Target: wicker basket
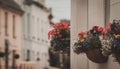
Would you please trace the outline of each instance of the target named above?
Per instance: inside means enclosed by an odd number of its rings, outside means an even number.
[[[100,49],[98,48],[94,48],[96,49],[90,49],[86,51],[86,54],[89,60],[93,61],[91,62],[99,63],[103,63],[107,62],[108,58],[108,57],[103,56]]]

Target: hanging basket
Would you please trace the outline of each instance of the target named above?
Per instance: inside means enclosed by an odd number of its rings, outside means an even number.
[[[96,48],[94,49],[90,49],[86,51],[87,58],[93,62],[98,63],[103,63],[107,62],[108,58],[108,57],[103,56],[102,52],[101,52],[100,48]]]

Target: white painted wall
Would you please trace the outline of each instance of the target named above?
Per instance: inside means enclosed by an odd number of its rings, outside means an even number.
[[[77,39],[77,35],[79,31],[87,31],[87,19],[88,21],[87,12],[87,0],[72,0],[72,8],[71,13],[72,11],[71,18],[71,69],[87,69],[88,65],[87,67],[88,63],[88,61],[85,55],[85,54],[78,55],[74,53],[72,47],[74,43],[74,41],[78,40]]]
[[[110,20],[112,21],[114,19],[120,19],[120,15],[119,11],[120,13],[119,7],[120,9],[120,0],[111,0],[110,7],[111,7],[110,12]]]
[[[33,4],[29,6],[25,5],[27,6],[24,6],[25,13],[24,16],[24,26],[23,24],[24,28],[23,30],[24,32],[24,41],[23,50],[24,48],[23,52],[24,58],[25,60],[27,56],[26,55],[26,50],[28,50],[29,49],[31,54],[30,59],[31,57],[31,61],[34,61],[39,64],[38,65],[39,68],[37,69],[43,69],[45,67],[49,67],[49,61],[48,63],[49,57],[48,52],[49,46],[48,37],[47,33],[48,35],[48,29],[49,25],[48,14],[49,16],[50,12],[44,11],[46,10],[39,7],[34,4]],[[37,62],[36,58],[37,59],[38,56],[40,59],[40,60],[41,61]],[[39,55],[36,54],[39,53]],[[29,17],[28,15],[29,13]]]

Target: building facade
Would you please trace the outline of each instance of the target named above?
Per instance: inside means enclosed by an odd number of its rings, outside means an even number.
[[[48,33],[49,22],[48,17],[50,13],[50,9],[49,11],[48,8],[46,8],[44,4],[44,0],[24,0],[23,3],[24,7],[23,5],[23,8],[25,12],[23,19],[24,24],[23,27],[23,44],[22,48],[23,60],[26,61],[31,62],[29,61],[34,61],[38,64],[38,68],[41,69],[48,67],[47,68],[49,67],[49,61],[48,63],[49,57],[48,53],[49,45],[47,33]]]
[[[119,63],[115,62],[114,63],[114,59],[111,54],[110,56],[107,63],[99,64],[94,63],[92,62],[88,59],[87,58],[85,54],[82,54],[78,55],[73,52],[72,47],[74,43],[77,39],[78,38],[77,35],[79,31],[86,31],[93,27],[93,26],[98,25],[104,27],[105,27],[106,24],[114,19],[120,19],[120,18],[119,14],[120,15],[119,11],[120,11],[118,8],[120,8],[120,0],[72,0],[72,7],[71,28],[71,69],[119,69],[120,67]]]
[[[0,58],[1,62],[1,66],[0,67],[2,67],[2,69],[5,67],[5,61],[8,60],[9,69],[11,67],[12,69],[15,61],[17,67],[20,66],[21,60],[22,60],[21,56],[22,57],[21,53],[22,35],[22,23],[23,25],[22,20],[23,10],[21,9],[19,5],[12,0],[0,0],[0,52],[3,52],[4,53],[2,58],[2,56]],[[6,46],[5,44],[5,40],[9,41],[8,48],[8,50],[5,50]],[[8,57],[8,59],[5,58],[4,60],[5,55],[6,56],[6,51],[8,51],[9,52]],[[16,60],[14,57],[13,57],[16,53],[18,57]],[[1,55],[3,54],[0,54]]]

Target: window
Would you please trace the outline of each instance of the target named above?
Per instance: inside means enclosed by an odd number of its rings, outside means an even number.
[[[27,31],[29,35],[30,33],[30,25],[31,27],[30,22],[30,14],[28,12],[27,17],[27,22],[28,26]]]
[[[39,18],[37,18],[37,37],[39,38],[40,31],[39,30],[40,25],[39,22]]]
[[[30,50],[27,50],[27,57],[26,61],[30,61]]]
[[[5,35],[8,36],[8,14],[9,13],[5,12]]]
[[[15,15],[13,15],[13,38],[16,38],[16,26],[15,19]]]

